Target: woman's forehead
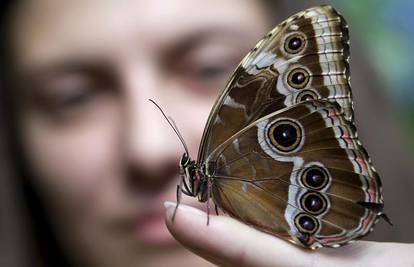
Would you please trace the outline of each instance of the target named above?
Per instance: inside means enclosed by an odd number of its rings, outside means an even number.
[[[139,0],[118,1],[114,0],[77,0],[67,1],[42,0],[38,1],[30,1],[30,4],[20,6],[14,24],[14,33],[12,37],[18,58],[26,62],[37,62],[50,57],[57,57],[63,53],[88,54],[115,48],[120,52],[130,49],[157,49],[183,39],[194,33],[228,30],[257,34],[263,27],[263,21],[261,8],[257,1],[217,0],[172,0],[168,1],[158,0],[147,1]]]

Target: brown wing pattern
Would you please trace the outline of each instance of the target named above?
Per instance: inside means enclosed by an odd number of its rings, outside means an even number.
[[[232,76],[228,84],[214,105],[205,129],[199,151],[198,162],[203,162],[210,153],[219,145],[239,131],[262,116],[306,100],[315,99],[327,99],[333,102],[337,102],[342,108],[347,119],[351,121],[352,113],[351,91],[349,85],[349,69],[348,65],[349,51],[348,27],[343,18],[330,6],[319,6],[300,12],[286,20],[266,35],[242,61]]]
[[[265,116],[250,125],[216,148],[206,160],[207,175],[212,179],[212,197],[215,203],[226,212],[242,221],[259,229],[311,248],[323,246],[339,246],[367,234],[372,228],[381,214],[382,202],[380,179],[371,164],[369,156],[358,140],[356,130],[352,123],[346,119],[346,112],[337,105],[321,99],[302,103]],[[374,211],[371,206],[378,207]]]

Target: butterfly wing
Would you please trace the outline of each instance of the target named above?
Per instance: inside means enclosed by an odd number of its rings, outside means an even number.
[[[349,71],[348,62],[349,54],[348,27],[343,18],[330,6],[319,6],[300,12],[286,20],[266,35],[242,61],[232,76],[229,82],[214,105],[205,128],[198,156],[198,162],[204,162],[205,158],[218,146],[240,130],[264,115],[309,99],[326,99],[338,103],[343,108],[346,118],[350,120],[352,115],[351,91],[349,87]]]
[[[359,142],[355,128],[351,122],[347,120],[345,112],[337,104],[322,100],[317,100],[301,103],[267,115],[251,124],[216,148],[206,160],[207,176],[211,177],[212,182],[211,191],[213,200],[220,208],[234,217],[261,230],[283,238],[306,247],[314,248],[324,246],[339,246],[367,234],[381,215],[383,205],[380,180],[365,150]]]

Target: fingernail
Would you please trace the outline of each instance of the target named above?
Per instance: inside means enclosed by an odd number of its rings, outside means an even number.
[[[164,204],[165,209],[167,210],[171,208],[175,208],[177,204],[176,202],[170,201],[165,201]]]
[[[200,210],[190,206],[182,204],[180,204],[179,203],[177,212],[183,211],[184,212],[195,215],[200,216],[205,216],[206,214],[206,213]],[[170,201],[167,201],[163,203],[166,210],[168,217],[171,217],[178,203]]]

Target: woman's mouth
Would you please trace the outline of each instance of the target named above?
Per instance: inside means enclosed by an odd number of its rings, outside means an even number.
[[[164,213],[163,211],[158,211],[156,212],[152,212],[141,214],[136,222],[134,234],[136,239],[141,243],[144,243],[148,245],[170,245],[176,243],[175,239],[171,235],[168,230],[165,224]]]

